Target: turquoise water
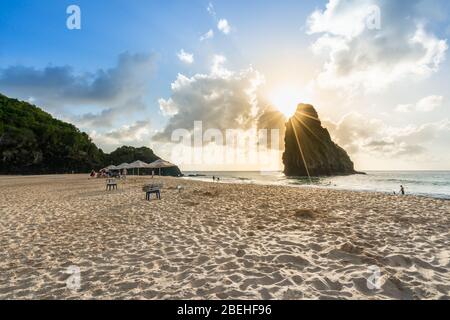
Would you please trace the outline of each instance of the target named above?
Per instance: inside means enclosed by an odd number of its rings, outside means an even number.
[[[366,191],[391,193],[400,191],[400,185],[403,185],[407,194],[431,197],[445,199],[450,199],[450,171],[370,171],[365,175],[337,176],[333,177],[313,178],[311,182],[306,178],[287,178],[280,172],[185,172],[187,179],[191,179],[207,181],[212,181],[213,176],[220,177],[222,183],[238,183],[299,186],[311,186],[323,188],[327,188],[347,190]]]

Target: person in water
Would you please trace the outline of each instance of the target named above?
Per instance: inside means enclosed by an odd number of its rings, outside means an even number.
[[[400,187],[400,191],[401,195],[405,195],[405,190],[402,184]]]

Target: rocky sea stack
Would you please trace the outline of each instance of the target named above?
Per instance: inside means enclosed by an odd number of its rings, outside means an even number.
[[[335,143],[332,140],[328,130],[322,127],[321,122],[316,111],[312,105],[303,104],[299,104],[295,115],[289,119],[286,125],[285,144],[285,151],[283,155],[283,162],[285,167],[284,172],[287,176],[320,176],[347,175],[359,173],[354,170],[354,165],[346,151]]]

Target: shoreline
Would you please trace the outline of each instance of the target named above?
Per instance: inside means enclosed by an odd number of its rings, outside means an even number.
[[[446,201],[450,201],[450,196],[443,194],[436,195],[434,196],[430,194],[421,194],[407,193],[406,195],[394,194],[392,192],[372,190],[357,189],[353,189],[342,187],[334,187],[318,185],[298,184],[287,184],[258,181],[242,180],[242,182],[233,180],[233,181],[222,180],[219,182],[212,182],[204,176],[191,176],[185,175],[181,177],[162,176],[163,179],[171,178],[176,179],[216,184],[250,185],[267,186],[295,188],[306,188],[322,190],[332,190],[344,192],[352,192],[372,194],[379,194],[397,197],[416,197]],[[30,175],[0,175],[0,178],[14,179],[15,178],[40,178],[44,177],[59,178],[64,176],[68,177],[79,176],[79,177],[86,176],[89,180],[89,174],[82,173],[84,174],[52,174]],[[133,179],[133,178],[142,179],[150,178],[152,176],[138,176],[128,175],[128,178]],[[448,172],[446,171],[422,171],[425,172]],[[227,172],[222,172],[210,171],[213,173],[225,173]],[[159,178],[159,176],[155,176],[155,180]],[[383,171],[372,171],[375,172],[385,172]],[[103,178],[98,180],[104,180]]]
[[[420,197],[439,200],[450,201],[450,196],[443,194],[436,195],[428,194],[414,194],[410,193],[405,195],[395,194],[395,196],[392,192],[384,191],[371,190],[357,189],[353,189],[342,187],[334,187],[317,185],[299,184],[293,184],[271,183],[259,181],[242,180],[242,182],[234,181],[228,181],[223,181],[218,182],[224,184],[249,185],[278,186],[282,187],[297,188],[307,188],[325,190],[333,190],[345,192],[356,192],[372,194],[378,194],[389,195],[399,197]],[[208,183],[219,183],[209,181],[201,176],[193,177],[188,176],[180,177],[179,178],[184,180],[197,181]]]

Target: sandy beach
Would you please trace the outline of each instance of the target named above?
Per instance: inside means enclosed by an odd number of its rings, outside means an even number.
[[[163,178],[164,186],[161,200],[146,201],[142,188],[148,177],[130,178],[119,185],[119,191],[106,192],[104,180],[89,180],[87,175],[59,175],[55,176],[0,177],[0,299],[450,299],[450,202],[428,198],[306,188],[208,183],[177,178]],[[68,288],[67,281],[74,266],[80,270],[80,289]],[[369,288],[368,279],[375,279],[375,287]],[[176,186],[184,186],[180,192]]]

